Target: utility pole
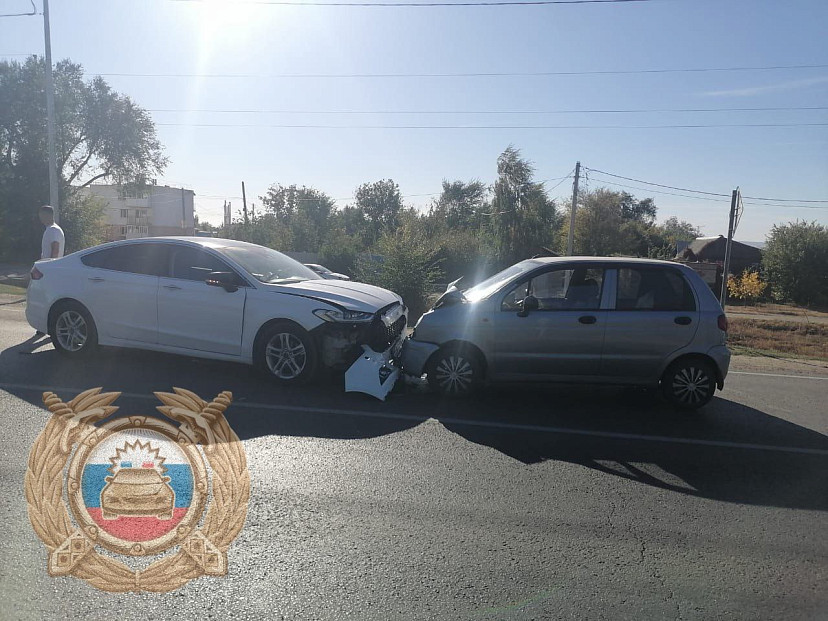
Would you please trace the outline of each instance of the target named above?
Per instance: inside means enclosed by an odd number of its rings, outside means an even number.
[[[729,218],[728,235],[726,245],[723,269],[722,287],[720,297],[720,305],[724,311],[727,299],[727,294],[728,276],[731,256],[733,236],[735,232],[736,212],[739,194],[738,186],[732,193],[731,204]]]
[[[45,43],[47,121],[49,168],[50,204],[54,210],[54,221],[59,224],[59,207],[58,178],[56,156],[55,133],[54,88],[52,69],[49,12],[49,0],[43,0],[44,33]]]
[[[242,191],[243,205],[243,209],[244,221],[245,225],[249,224],[247,208],[245,189],[244,181],[242,181]]]
[[[575,222],[579,183],[580,169],[580,161],[576,162],[576,163],[570,216],[570,223],[568,235],[567,252],[568,256],[574,256],[574,238]]]

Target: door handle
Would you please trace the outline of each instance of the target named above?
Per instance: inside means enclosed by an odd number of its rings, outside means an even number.
[[[679,325],[689,325],[692,321],[693,320],[689,317],[685,316],[679,316],[674,319],[674,322]]]
[[[163,288],[170,290],[179,290],[182,288],[176,285],[163,285]]]
[[[583,324],[594,324],[597,322],[597,318],[594,316],[585,315],[587,316],[583,316],[579,317],[578,321]]]
[[[88,280],[92,282],[104,282],[105,280],[104,278],[100,277],[89,277]]]

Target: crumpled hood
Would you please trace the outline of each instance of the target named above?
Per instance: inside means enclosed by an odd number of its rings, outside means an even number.
[[[375,312],[395,302],[402,302],[402,298],[398,295],[385,289],[359,282],[321,279],[293,283],[267,286],[275,291],[317,299],[346,309],[367,312]]]

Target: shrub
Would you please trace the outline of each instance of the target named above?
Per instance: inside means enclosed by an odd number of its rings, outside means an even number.
[[[745,301],[747,303],[753,303],[764,293],[767,287],[767,283],[761,281],[759,274],[755,271],[745,270],[740,276],[736,276],[728,280],[728,292],[729,296]]]
[[[438,265],[437,250],[423,232],[410,223],[405,223],[393,232],[386,232],[380,238],[376,248],[377,256],[363,256],[357,261],[356,275],[359,280],[391,290],[401,295],[409,310],[409,319],[414,322],[426,309],[427,295],[444,274]]]
[[[828,228],[815,222],[800,221],[783,225],[775,225],[768,238],[763,254],[763,267],[773,295],[778,301],[792,301],[802,305],[828,305],[828,236]]]

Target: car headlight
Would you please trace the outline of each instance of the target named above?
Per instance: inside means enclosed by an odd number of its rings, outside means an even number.
[[[368,312],[332,309],[318,309],[313,311],[314,315],[328,322],[363,323],[369,322],[373,320],[375,314]]]

